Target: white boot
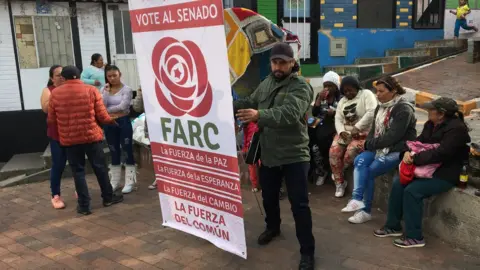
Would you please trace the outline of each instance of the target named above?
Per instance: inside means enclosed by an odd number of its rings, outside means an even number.
[[[120,187],[121,177],[121,173],[122,167],[119,165],[110,165],[109,175],[110,181],[112,188],[114,191]]]
[[[125,185],[123,189],[122,188],[122,193],[126,194],[130,193],[134,190],[136,190],[136,166],[134,165],[126,165],[125,170]]]

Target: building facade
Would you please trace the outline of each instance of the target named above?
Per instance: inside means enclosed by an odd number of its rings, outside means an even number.
[[[29,0],[20,1],[0,0],[0,122],[3,128],[0,134],[0,163],[8,160],[13,154],[44,151],[47,144],[45,115],[40,108],[40,94],[48,79],[48,69],[52,64],[75,65],[81,69],[89,65],[92,53],[101,53],[107,62],[115,64],[121,68],[124,82],[136,90],[139,85],[127,0],[81,0],[77,1]],[[244,7],[255,11],[298,35],[302,45],[299,55],[302,62],[302,74],[318,75],[324,66],[353,64],[357,57],[382,57],[387,49],[411,48],[416,40],[435,40],[452,37],[455,17],[445,10],[457,8],[458,0],[264,0],[224,0],[224,7]],[[468,19],[470,24],[477,24],[480,20],[480,0],[470,0],[470,6],[473,10]],[[462,33],[460,37],[472,37],[474,33]]]
[[[40,95],[48,80],[48,69],[52,64],[73,65],[82,68],[90,64],[90,58],[93,53],[101,53],[107,62],[119,65],[125,75],[124,80],[135,89],[139,85],[128,12],[126,1],[14,1],[0,0],[0,121],[3,127],[0,133],[0,162],[7,161],[13,154],[33,152],[43,152],[48,144],[46,133],[46,118],[40,107]]]

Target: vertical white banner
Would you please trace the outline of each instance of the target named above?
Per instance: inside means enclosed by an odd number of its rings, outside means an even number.
[[[203,0],[195,1],[187,0],[159,1],[137,0],[129,2],[131,22],[136,51],[138,67],[145,105],[156,178],[163,218],[163,224],[208,240],[220,248],[242,257],[246,259],[246,249],[242,202],[236,148],[231,91],[223,15],[222,0]]]

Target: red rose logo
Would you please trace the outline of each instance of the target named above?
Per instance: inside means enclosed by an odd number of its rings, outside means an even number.
[[[196,117],[203,117],[209,112],[212,104],[212,89],[208,80],[208,76],[206,64],[204,57],[199,47],[191,41],[184,41],[182,42],[170,37],[165,37],[158,41],[153,50],[152,57],[152,62],[153,70],[156,76],[156,96],[161,107],[167,112],[173,116],[182,116],[187,114]]]

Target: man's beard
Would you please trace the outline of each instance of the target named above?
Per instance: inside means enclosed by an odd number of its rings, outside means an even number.
[[[286,74],[285,72],[278,70],[274,71],[272,73],[277,80],[282,80],[288,76],[290,74]]]

